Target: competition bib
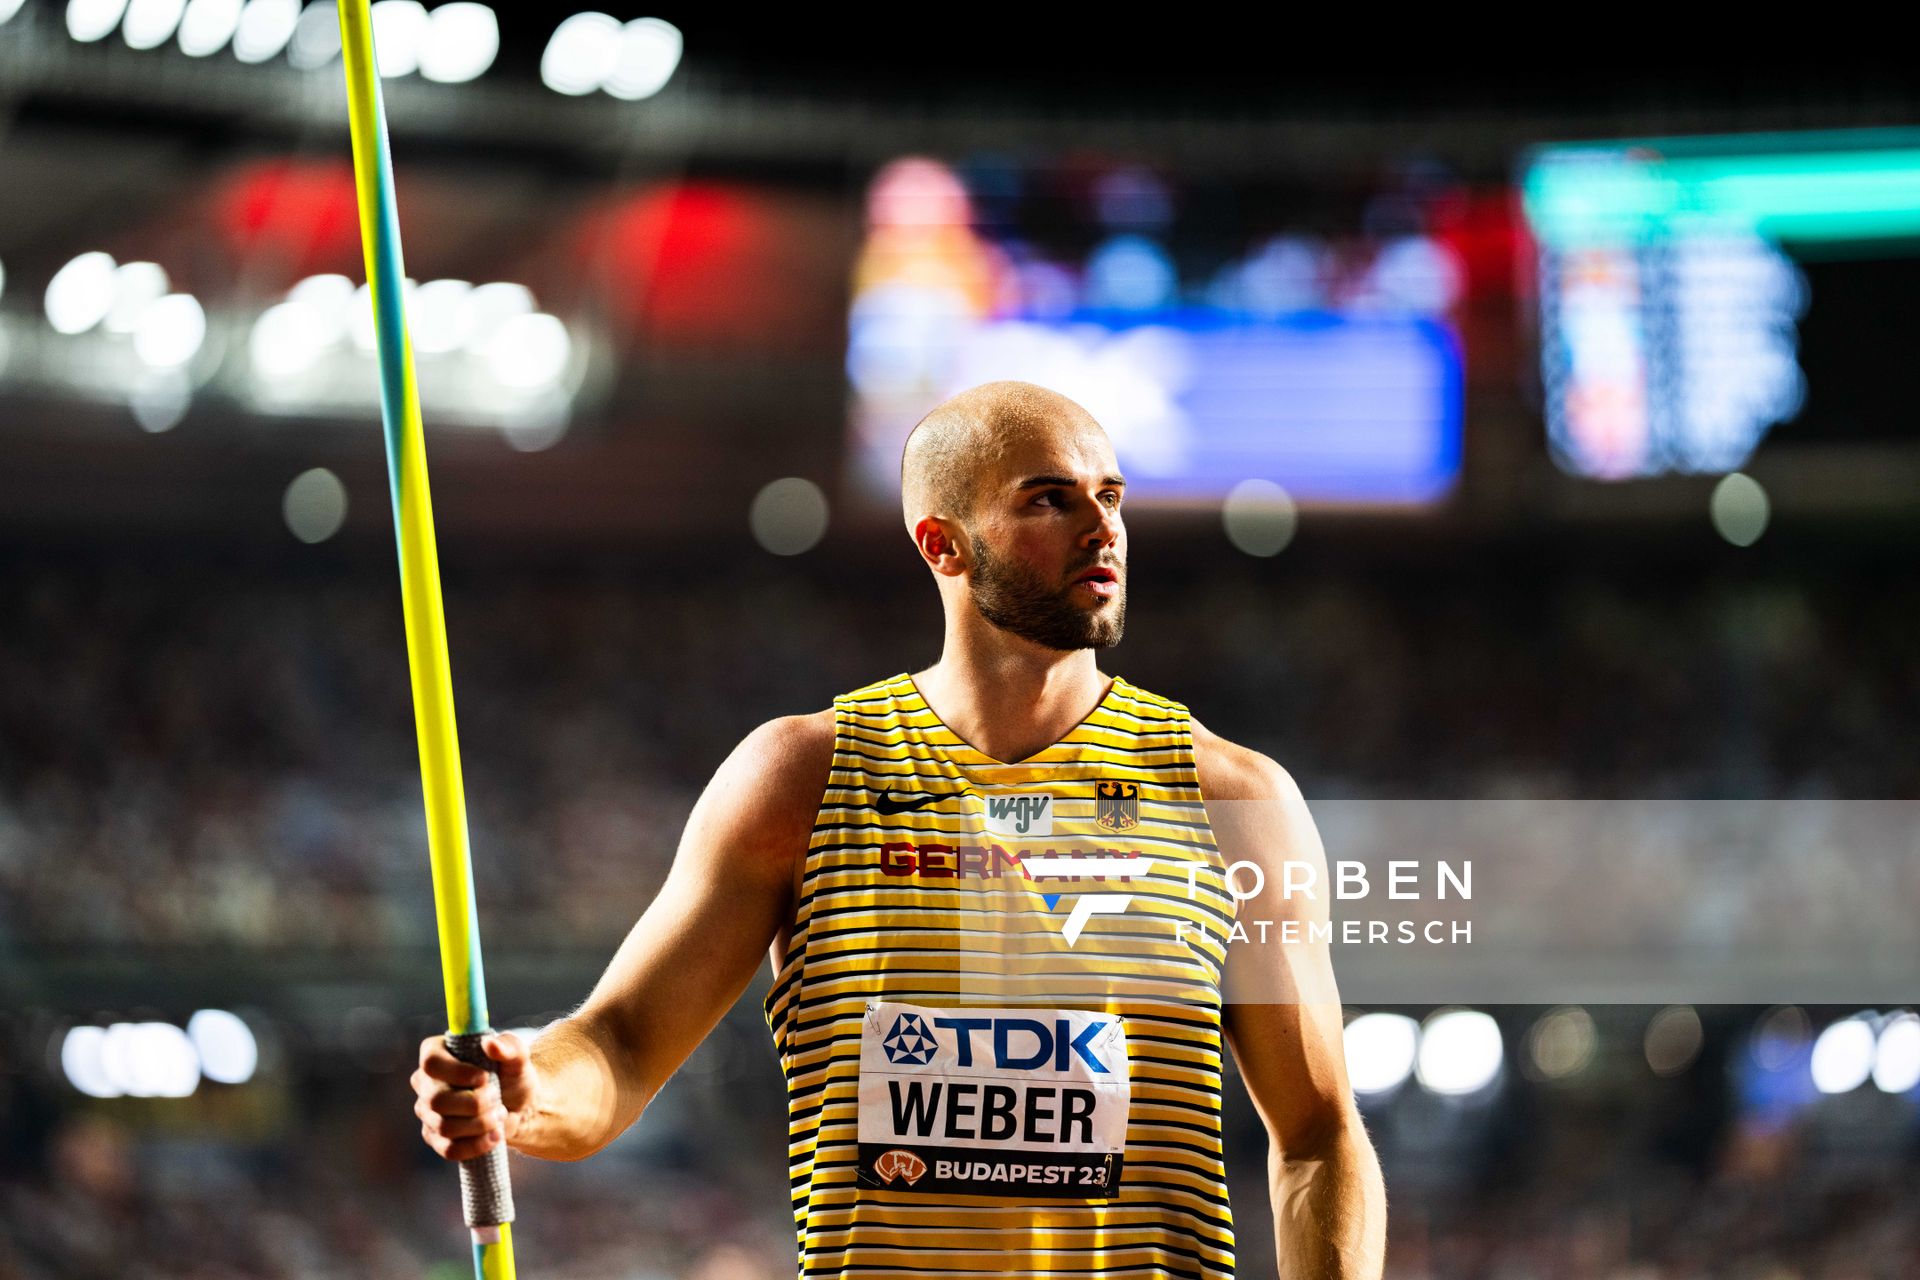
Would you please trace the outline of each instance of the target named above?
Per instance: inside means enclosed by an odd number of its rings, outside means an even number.
[[[1118,1192],[1126,1137],[1130,1090],[1126,1033],[1119,1015],[1033,1008],[933,1008],[870,1000],[863,1024],[858,1099],[859,1182],[865,1187],[915,1192],[1105,1200]]]

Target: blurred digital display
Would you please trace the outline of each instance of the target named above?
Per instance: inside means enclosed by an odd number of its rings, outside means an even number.
[[[1573,473],[1603,479],[1738,470],[1772,434],[1842,440],[1876,436],[1895,407],[1912,403],[1905,359],[1886,347],[1891,332],[1879,317],[1889,290],[1911,299],[1912,260],[1920,256],[1920,131],[1859,132],[1652,140],[1544,148],[1531,157],[1523,181],[1525,213],[1538,247],[1540,346],[1548,433],[1558,462]]]
[[[1172,189],[1160,176],[1134,166],[1096,167],[1068,181],[1046,171],[999,165],[957,169],[926,159],[905,159],[882,169],[872,184],[849,326],[848,372],[853,391],[852,458],[857,487],[878,500],[894,496],[901,443],[919,418],[948,394],[991,379],[1021,379],[1054,388],[1082,403],[1109,430],[1135,495],[1165,501],[1216,501],[1249,478],[1275,483],[1302,502],[1418,504],[1444,497],[1459,472],[1463,388],[1461,346],[1450,312],[1464,291],[1464,267],[1446,243],[1423,232],[1417,201],[1397,196],[1330,210],[1271,197],[1258,212],[1222,217],[1217,197]]]

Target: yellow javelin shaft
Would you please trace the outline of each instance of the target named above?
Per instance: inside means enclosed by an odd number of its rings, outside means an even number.
[[[399,556],[403,603],[450,1041],[464,1057],[478,1055],[478,1035],[489,1029],[441,590],[418,394],[404,310],[404,269],[383,106],[367,0],[340,0],[339,12],[362,241],[376,321],[383,423]],[[460,1166],[467,1221],[472,1228],[475,1271],[480,1280],[512,1280],[514,1273],[505,1149]]]

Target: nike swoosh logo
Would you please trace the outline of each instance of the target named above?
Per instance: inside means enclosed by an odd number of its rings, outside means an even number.
[[[882,793],[875,803],[874,808],[883,815],[889,815],[909,812],[925,808],[944,798],[936,794],[907,795],[896,797],[891,793]]]

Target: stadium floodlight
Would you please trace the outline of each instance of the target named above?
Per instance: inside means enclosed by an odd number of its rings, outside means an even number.
[[[191,294],[173,293],[158,299],[142,312],[133,333],[135,355],[148,367],[160,369],[177,368],[186,364],[201,350],[207,331],[206,315],[201,305]]]
[[[8,21],[18,12],[24,3],[24,0],[0,0],[0,25],[4,25]]]
[[[64,265],[49,282],[44,297],[45,314],[50,325],[59,333],[73,335],[84,333],[100,323],[108,314],[114,300],[116,263],[111,256],[103,252],[94,251],[79,255]]]
[[[304,278],[289,289],[285,300],[312,307],[325,324],[324,337],[315,339],[326,346],[336,342],[347,333],[356,296],[355,285],[346,276],[335,273],[325,273]]]
[[[234,37],[243,12],[243,0],[189,0],[179,24],[178,43],[182,53],[192,57],[206,57],[218,52]]]
[[[106,1030],[98,1026],[76,1026],[67,1031],[62,1041],[60,1055],[62,1069],[69,1083],[76,1089],[87,1096],[100,1099],[119,1097],[125,1092],[107,1072],[103,1060]]]
[[[127,7],[127,0],[69,0],[65,14],[65,22],[69,34],[74,40],[86,43],[97,42],[112,33],[119,25]]]
[[[216,1083],[239,1084],[248,1082],[256,1071],[259,1057],[257,1041],[248,1024],[236,1014],[222,1009],[202,1009],[193,1014],[187,1025],[187,1034],[199,1056],[201,1071],[205,1078]]]
[[[476,286],[471,296],[471,325],[466,338],[466,347],[470,354],[481,355],[487,350],[500,327],[514,317],[533,314],[537,306],[530,288],[516,282],[497,281]]]
[[[511,317],[499,327],[485,353],[485,358],[496,379],[504,386],[518,390],[533,390],[559,383],[565,374],[571,355],[571,338],[565,326],[557,317],[544,313]]]
[[[542,56],[540,72],[543,83],[557,92],[571,96],[582,96],[600,88],[614,72],[622,54],[623,26],[617,20],[603,13],[585,12],[568,17],[555,29]]]
[[[659,18],[643,17],[627,23],[621,31],[617,58],[602,87],[611,95],[629,101],[645,99],[657,94],[669,81],[679,66],[684,48],[684,37],[676,26]]]
[[[429,20],[427,12],[420,0],[377,0],[370,9],[381,77],[391,79],[413,74],[419,68],[423,42],[428,33]]]
[[[1502,1036],[1493,1018],[1484,1012],[1457,1009],[1437,1013],[1427,1020],[1422,1030],[1415,1070],[1419,1082],[1431,1092],[1445,1096],[1468,1096],[1492,1086],[1500,1071],[1504,1053]]]
[[[134,331],[143,312],[172,289],[170,278],[164,268],[153,262],[137,261],[120,264],[114,272],[112,300],[104,320],[104,328],[111,333],[129,334]]]
[[[301,10],[287,45],[288,62],[297,69],[310,70],[325,66],[341,54],[341,39],[337,21],[338,10],[332,0],[321,0]]]
[[[1899,1094],[1910,1092],[1920,1085],[1920,1018],[1909,1012],[1903,1012],[1890,1019],[1880,1032],[1877,1041],[1872,1077],[1877,1088],[1886,1093]]]
[[[144,1022],[113,1025],[108,1031],[102,1058],[126,1094],[134,1097],[184,1098],[194,1093],[201,1079],[199,1058],[186,1032],[166,1022]]]
[[[286,378],[304,372],[316,363],[330,344],[327,317],[312,303],[289,300],[267,308],[255,321],[250,334],[248,348],[250,361],[257,372],[268,379]]]
[[[302,10],[300,0],[247,0],[233,37],[233,50],[235,58],[242,63],[255,64],[270,60],[286,48],[298,25]]]
[[[1418,1024],[1410,1017],[1401,1014],[1376,1012],[1361,1015],[1346,1026],[1343,1036],[1351,1088],[1362,1097],[1383,1095],[1400,1087],[1413,1072],[1419,1035]]]
[[[425,282],[410,297],[414,315],[412,329],[417,353],[437,355],[454,351],[462,346],[473,326],[472,285],[464,280],[442,279]]]
[[[185,7],[185,0],[130,0],[122,24],[123,37],[130,48],[143,51],[156,48],[171,38],[181,21]]]
[[[1814,1085],[1823,1094],[1840,1094],[1850,1092],[1866,1082],[1874,1067],[1876,1040],[1873,1027],[1865,1015],[1856,1015],[1827,1026],[1816,1040],[1810,1060],[1810,1071]]]
[[[420,60],[420,73],[426,79],[440,83],[464,83],[477,78],[490,68],[498,54],[501,39],[495,12],[487,5],[464,0],[455,0],[432,10]]]

